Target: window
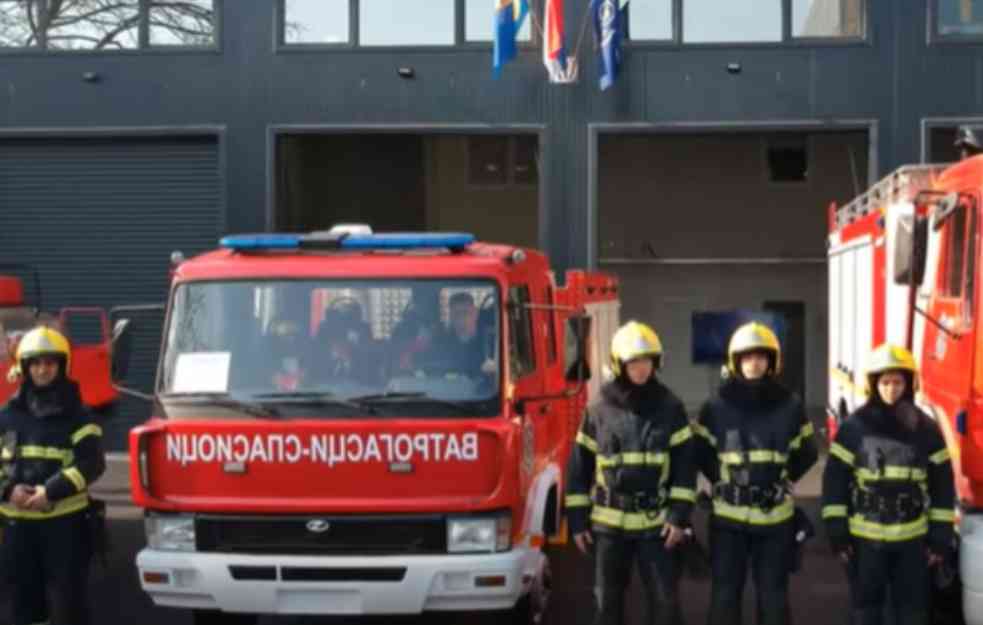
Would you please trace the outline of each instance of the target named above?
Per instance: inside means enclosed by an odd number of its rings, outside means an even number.
[[[509,294],[509,354],[511,371],[514,379],[520,378],[532,372],[535,368],[535,358],[534,353],[531,309],[529,308],[530,296],[528,286],[511,287]]]
[[[493,3],[486,0],[465,0],[465,40],[471,42],[493,42],[495,19],[493,9]],[[528,14],[517,36],[517,41],[529,43],[532,39],[532,16]]]
[[[683,42],[688,43],[729,43],[752,42],[782,42],[782,0],[729,0],[725,2],[718,0],[684,0],[683,13]]]
[[[56,0],[0,0],[0,48],[37,48],[63,51],[136,49],[157,46],[212,47],[216,45],[216,24],[215,0],[187,0],[183,2],[170,2],[154,0],[78,0],[71,2]]]
[[[538,136],[534,135],[476,135],[468,138],[469,175],[468,181],[471,186],[535,185],[538,180]]]
[[[548,353],[548,364],[552,365],[556,362],[558,355],[557,341],[554,329],[555,313],[554,309],[548,309],[543,311],[545,335]],[[545,290],[545,297],[544,301],[550,306],[555,305],[554,296],[554,291],[551,286],[547,286]]]
[[[283,16],[284,22],[284,42],[288,44],[340,44],[349,42],[350,22],[350,0],[285,0]]]
[[[535,185],[538,181],[538,153],[539,143],[538,136],[532,135],[519,135],[512,137],[513,153],[512,171],[514,183],[521,185]]]
[[[793,0],[792,9],[793,36],[797,38],[856,38],[863,37],[865,30],[864,0]]]
[[[673,40],[672,0],[632,0],[627,6],[628,30],[628,37],[632,40]]]
[[[215,45],[214,11],[213,0],[185,0],[181,2],[172,2],[151,0],[149,7],[149,37],[151,46],[211,47]]]
[[[806,135],[792,134],[784,134],[771,137],[767,140],[766,149],[766,156],[770,181],[779,183],[798,182],[806,182],[808,173],[808,144]]]
[[[967,245],[967,208],[965,200],[961,200],[959,205],[949,217],[945,225],[946,256],[943,275],[942,294],[948,297],[957,298],[963,296],[964,272],[966,284],[971,284],[973,280],[971,275],[975,270],[975,259],[972,252]]]
[[[948,36],[959,37],[972,37],[977,38],[983,35],[983,0],[934,0],[936,11],[936,29],[938,34],[944,37]]]
[[[359,0],[359,44],[372,46],[421,45],[453,45],[455,41],[455,0],[427,0],[423,2],[409,2],[405,0]],[[489,16],[493,6],[489,2]]]
[[[321,279],[315,280],[213,281],[184,283],[175,289],[163,355],[160,390],[168,394],[221,393],[257,401],[291,393],[322,394],[355,402],[324,407],[329,414],[337,407],[350,416],[352,410],[365,410],[359,398],[371,401],[371,396],[389,392],[414,395],[398,402],[381,400],[377,413],[406,417],[439,409],[433,402],[492,402],[499,394],[501,365],[499,289],[492,281],[443,279],[343,280]],[[460,409],[444,405],[449,414],[461,415]],[[474,414],[495,409],[491,403]]]

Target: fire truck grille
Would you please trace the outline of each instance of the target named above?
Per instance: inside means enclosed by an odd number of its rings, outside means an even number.
[[[196,518],[196,541],[198,551],[249,554],[316,555],[320,554],[361,555],[436,554],[446,552],[446,522],[442,516],[383,517],[375,516],[315,517],[254,517],[201,515]]]

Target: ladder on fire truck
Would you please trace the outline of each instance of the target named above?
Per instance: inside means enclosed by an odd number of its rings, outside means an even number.
[[[937,178],[951,164],[925,164],[904,166],[890,173],[863,193],[844,205],[837,207],[835,203],[831,206],[830,223],[830,231],[836,231],[860,219],[883,206],[897,202],[912,202],[920,192],[932,189]]]

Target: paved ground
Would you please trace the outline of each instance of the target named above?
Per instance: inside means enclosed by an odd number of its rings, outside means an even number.
[[[154,607],[139,588],[133,565],[134,555],[144,544],[141,512],[129,504],[125,463],[111,462],[111,469],[101,482],[99,496],[110,502],[111,530],[115,547],[107,570],[97,566],[92,582],[94,623],[139,623],[143,625],[183,625],[190,622],[188,615],[180,611]],[[798,625],[840,625],[846,622],[847,599],[844,578],[840,567],[827,552],[824,540],[820,537],[809,546],[804,572],[793,578],[792,585],[794,622]],[[548,620],[549,625],[587,625],[591,618],[591,562],[569,549],[562,549],[554,555],[553,566],[556,577],[552,611]],[[426,616],[413,618],[353,619],[263,618],[262,624],[341,623],[476,623],[483,620],[470,615]],[[689,624],[704,623],[709,586],[708,580],[686,580],[683,586],[685,615]],[[818,514],[819,470],[818,466],[800,485],[801,501],[813,516]],[[630,592],[629,624],[640,625],[638,586],[636,582]],[[0,599],[0,624],[9,622],[7,601]],[[743,621],[750,624],[749,615]],[[747,600],[745,612],[749,614]]]

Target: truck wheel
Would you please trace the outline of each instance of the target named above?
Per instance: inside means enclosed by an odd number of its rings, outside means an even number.
[[[252,614],[232,613],[215,610],[192,610],[192,621],[194,625],[256,625],[258,621],[258,616]]]
[[[544,552],[544,558],[541,574],[532,584],[529,592],[519,599],[506,622],[516,625],[541,625],[545,622],[545,618],[549,607],[549,602],[552,591],[552,573],[548,554]]]

